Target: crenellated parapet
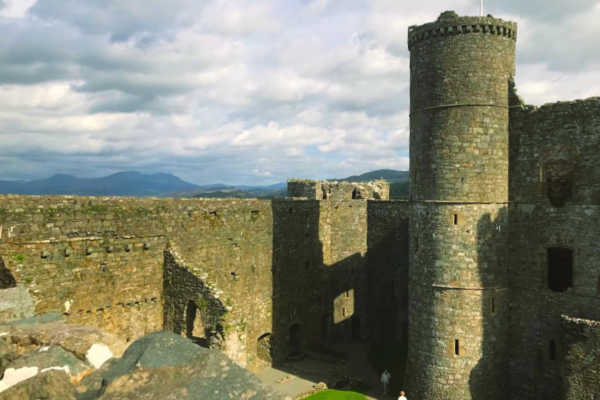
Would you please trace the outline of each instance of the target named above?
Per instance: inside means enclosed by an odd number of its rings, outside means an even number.
[[[517,35],[517,24],[513,22],[507,21],[490,16],[484,17],[459,17],[454,11],[446,11],[434,22],[418,26],[410,26],[408,33],[408,46],[410,50],[417,43],[432,39],[458,35],[474,34],[493,35],[508,38],[516,41]]]

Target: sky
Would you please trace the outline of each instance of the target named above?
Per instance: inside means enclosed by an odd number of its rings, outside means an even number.
[[[443,10],[454,10],[461,15],[479,15],[479,0],[413,1],[373,0],[0,0],[0,180],[37,179],[61,172],[83,177],[97,177],[120,171],[165,172],[197,184],[219,183],[260,185],[281,182],[291,177],[316,179],[339,178],[376,169],[408,169],[409,54],[406,42],[408,26],[434,21]],[[526,103],[533,104],[600,96],[600,0],[485,0],[485,13],[518,22],[516,88]]]

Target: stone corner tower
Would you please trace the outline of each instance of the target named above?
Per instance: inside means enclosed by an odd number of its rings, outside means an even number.
[[[508,320],[508,302],[506,258],[508,226],[508,200],[509,84],[514,76],[517,24],[490,17],[460,17],[452,11],[446,11],[434,22],[408,28],[411,76],[410,135],[410,164],[411,194],[409,297],[409,351],[406,371],[409,397],[424,400],[500,399],[506,397]]]

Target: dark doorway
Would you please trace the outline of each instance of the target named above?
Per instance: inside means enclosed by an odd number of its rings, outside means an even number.
[[[6,267],[3,261],[2,257],[0,257],[0,289],[5,289],[9,288],[16,287],[16,281],[10,270]]]
[[[562,292],[573,286],[573,251],[568,248],[555,247],[547,249],[548,282],[548,286],[551,291]]]
[[[352,199],[361,199],[361,194],[358,188],[354,188],[352,192]]]
[[[185,330],[186,336],[196,343],[204,347],[208,347],[208,341],[206,337],[205,328],[199,311],[194,301],[190,300],[186,305],[185,314]]]

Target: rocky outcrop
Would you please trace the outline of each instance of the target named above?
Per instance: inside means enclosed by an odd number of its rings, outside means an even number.
[[[170,332],[158,332],[149,334],[135,341],[123,353],[124,341],[93,328],[65,324],[58,315],[45,315],[0,326],[0,400],[32,399],[123,400],[130,399],[140,400],[251,399],[255,400],[282,399],[282,396],[264,387],[257,377],[235,364],[219,350],[203,348],[186,338]],[[122,354],[122,358],[112,358],[113,354],[118,355]]]
[[[36,375],[19,383],[0,393],[0,400],[22,400],[26,399],[47,400],[76,400],[74,387],[71,385],[68,375],[62,370],[51,370]]]
[[[121,359],[113,363],[103,374],[103,385],[101,399],[179,399],[184,400],[207,399],[279,399],[281,396],[265,388],[256,377],[246,370],[236,365],[220,351],[203,348],[180,336],[169,332],[158,332],[147,335],[133,343],[123,355]]]
[[[126,342],[118,337],[102,332],[96,328],[67,324],[54,315],[50,314],[43,316],[3,325],[0,325],[0,336],[7,342],[15,346],[18,354],[23,354],[43,347],[52,345],[59,346],[72,353],[81,360],[86,360],[88,356],[95,357],[100,345],[106,346],[114,356],[121,356],[126,346]],[[97,367],[98,360],[94,359]]]
[[[114,336],[102,332],[95,328],[66,324],[60,314],[52,313],[0,325],[0,393],[4,396],[10,396],[6,393],[24,393],[15,388],[25,385],[23,390],[28,393],[32,380],[41,384],[55,385],[63,379],[54,374],[47,376],[50,371],[62,371],[67,378],[71,390],[71,385],[78,382],[109,359],[122,354],[126,346],[124,341]],[[37,398],[44,398],[41,392]]]

